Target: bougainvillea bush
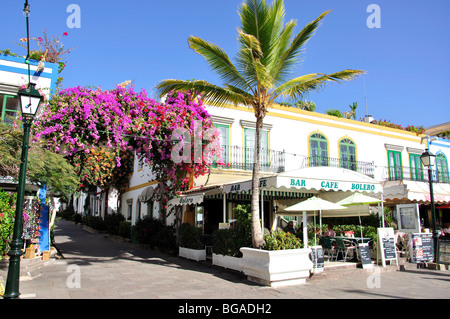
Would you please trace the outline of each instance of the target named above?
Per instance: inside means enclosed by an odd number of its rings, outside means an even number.
[[[75,168],[80,180],[80,188],[93,185],[105,188],[110,186],[116,174],[114,170],[122,166],[125,154],[134,153],[151,167],[154,179],[159,180],[165,196],[170,197],[188,185],[190,177],[196,177],[206,174],[214,159],[220,163],[219,133],[213,126],[210,116],[204,108],[198,95],[178,92],[169,94],[164,104],[147,97],[145,91],[137,92],[126,83],[113,90],[106,90],[78,87],[62,90],[50,100],[41,118],[34,123],[35,138],[45,138],[48,148],[64,154]],[[123,189],[116,179],[115,188]],[[183,157],[182,161],[174,160],[174,154],[177,159]],[[123,169],[121,175],[127,176]],[[180,131],[185,134],[173,134]]]

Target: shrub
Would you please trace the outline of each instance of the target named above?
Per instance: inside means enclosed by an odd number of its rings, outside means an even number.
[[[99,230],[104,230],[105,228],[105,224],[103,220],[100,216],[83,216],[81,221],[82,223],[83,224],[94,229]]]
[[[206,247],[205,246],[202,240],[202,230],[199,228],[192,226],[187,223],[184,223],[180,226],[179,231],[179,246],[186,248],[195,249],[203,249]]]
[[[120,221],[119,224],[118,231],[118,235],[122,237],[130,239],[131,237],[131,222],[125,221]]]
[[[241,247],[252,247],[251,230],[251,215],[250,213],[251,205],[237,205],[234,211],[237,218],[236,228],[230,229],[216,230],[213,235],[213,252],[216,254],[226,255],[236,257],[242,257],[240,250]]]
[[[125,217],[122,214],[118,213],[113,213],[107,215],[104,222],[105,224],[105,228],[108,233],[115,235],[119,235],[119,228],[120,222],[125,221]]]
[[[153,248],[155,247],[164,252],[170,252],[176,250],[176,241],[175,230],[174,226],[167,226],[160,220],[154,218],[150,216],[146,216],[135,223],[134,230],[136,233],[136,238],[139,243],[143,244],[148,245]]]
[[[0,260],[5,256],[9,250],[9,244],[12,238],[13,233],[15,212],[16,194],[11,195],[1,190],[0,191]]]
[[[135,228],[137,235],[137,239],[139,243],[148,245],[151,247],[157,246],[157,241],[155,240],[155,236],[159,231],[163,229],[164,225],[161,221],[154,218],[150,216],[147,216],[136,222]]]
[[[294,235],[290,233],[282,231],[276,231],[271,234],[264,236],[265,244],[264,249],[269,250],[279,250],[296,249],[304,247],[300,239]]]
[[[174,226],[165,226],[155,233],[154,237],[154,241],[159,250],[163,251],[164,252],[170,252],[175,251],[177,247],[176,243],[175,228]]]

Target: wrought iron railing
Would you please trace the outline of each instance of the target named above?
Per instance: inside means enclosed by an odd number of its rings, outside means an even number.
[[[428,169],[420,168],[415,168],[396,166],[392,166],[390,167],[382,167],[382,174],[381,179],[385,181],[392,180],[408,180],[428,182],[429,180]],[[433,169],[435,170],[431,170],[431,177],[433,182],[444,183],[449,183],[449,176],[448,172],[437,170]]]
[[[307,157],[303,158],[303,161],[301,165],[301,168],[322,166],[329,167],[343,168],[355,171],[374,178],[375,168],[374,162],[353,161],[344,159],[316,156],[312,157]]]
[[[235,169],[240,170],[251,171],[253,168],[255,152],[255,148],[248,148],[230,145],[222,146],[222,157],[224,165],[213,164],[213,168]],[[265,148],[261,148],[260,153],[260,157],[259,170],[262,172],[269,172],[271,173],[284,172],[285,168],[285,151],[277,151]]]

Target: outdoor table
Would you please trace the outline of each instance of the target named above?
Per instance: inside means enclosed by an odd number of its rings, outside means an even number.
[[[337,236],[335,237],[331,237],[336,239],[336,238],[353,241],[354,242],[358,245],[360,243],[368,243],[368,242],[373,239],[369,237],[351,237],[341,236]],[[354,261],[358,261],[357,256],[354,255],[352,260]]]
[[[351,237],[341,236],[337,236],[333,238],[337,238],[349,240],[356,242],[357,244],[362,243],[366,243],[373,239],[369,237]]]

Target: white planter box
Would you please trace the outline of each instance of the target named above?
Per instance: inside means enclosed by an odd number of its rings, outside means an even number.
[[[243,273],[247,276],[248,280],[273,287],[302,284],[306,282],[306,279],[310,277],[310,272],[313,268],[313,264],[309,257],[312,250],[308,248],[287,250],[271,251],[244,247],[240,249],[243,254],[242,263]]]
[[[215,254],[213,254],[213,256],[212,261],[213,265],[219,266],[228,269],[232,269],[237,271],[242,272],[242,268],[241,264],[242,258],[223,255]]]
[[[182,257],[189,259],[191,259],[197,261],[202,261],[206,260],[206,249],[199,250],[182,247],[179,247],[179,256]]]

